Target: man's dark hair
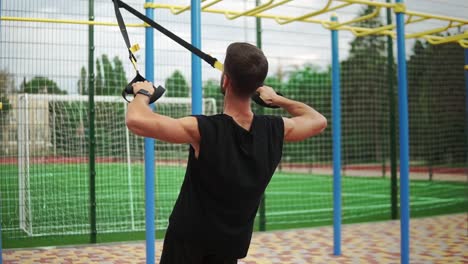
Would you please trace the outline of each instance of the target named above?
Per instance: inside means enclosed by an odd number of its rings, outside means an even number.
[[[230,78],[232,85],[235,94],[241,97],[249,97],[255,93],[256,89],[262,86],[268,71],[268,62],[262,51],[255,46],[248,43],[241,43],[239,42],[230,44],[227,49],[224,65],[224,73]]]

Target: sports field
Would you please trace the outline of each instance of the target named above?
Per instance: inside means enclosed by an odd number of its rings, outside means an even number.
[[[34,236],[39,244],[57,244],[57,239],[44,239],[45,237],[58,238],[64,244],[78,235],[87,236],[89,232],[89,211],[88,166],[86,162],[73,164],[40,164],[29,166],[29,177],[21,177],[26,188],[19,191],[18,166],[1,164],[0,192],[2,196],[2,215],[4,243],[5,247],[18,246],[22,238],[28,238],[27,243],[34,243]],[[144,228],[144,181],[143,164],[134,164],[130,167],[121,163],[98,163],[96,169],[97,227],[99,236],[103,238],[112,234],[124,234],[115,240],[141,239]],[[330,225],[332,221],[332,177],[328,175],[276,172],[266,192],[266,230],[325,225]],[[354,176],[342,178],[343,218],[344,223],[390,219],[391,206],[390,199],[390,179],[379,177],[359,177]],[[450,182],[414,180],[411,183],[411,217],[461,212],[465,212],[468,205],[468,187],[466,182]],[[157,166],[156,198],[157,230],[162,231],[166,228],[168,218],[178,193],[185,171],[184,164]],[[24,223],[20,226],[20,217]]]

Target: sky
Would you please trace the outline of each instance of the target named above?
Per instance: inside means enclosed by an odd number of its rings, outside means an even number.
[[[88,53],[88,27],[83,25],[18,22],[1,21],[0,34],[0,69],[10,72],[15,78],[16,88],[24,79],[28,80],[37,75],[47,76],[57,82],[60,88],[76,94],[80,68],[87,65]],[[316,24],[297,22],[281,26],[272,20],[263,19],[262,23],[263,29],[263,50],[270,62],[269,76],[281,70],[287,72],[305,64],[313,64],[325,70],[331,62],[330,33],[320,25]],[[234,20],[227,20],[223,15],[202,13],[202,50],[223,61],[226,47],[232,42],[243,41],[256,44],[255,18],[242,17]],[[85,20],[88,18],[88,0],[67,1],[57,0],[1,0],[1,16],[35,17],[40,18]],[[191,54],[166,37],[156,31],[155,36],[155,83],[163,84],[165,79],[176,70],[180,70],[190,83],[190,73]],[[125,45],[117,27],[95,26],[95,59],[105,53],[111,58],[118,56],[124,63],[128,79],[133,78],[134,71],[127,59],[127,53]],[[468,2],[464,0],[406,0],[408,10],[431,13],[468,19]],[[175,16],[165,9],[156,9],[155,20],[184,39],[190,42],[190,12]],[[326,0],[292,0],[287,6],[274,9],[269,13],[293,16],[298,16],[318,9],[325,5]],[[95,21],[116,22],[111,0],[95,0]],[[140,72],[144,72],[145,68],[144,54],[145,44],[143,28],[128,28],[132,43],[139,43],[142,49],[138,54]],[[249,0],[225,0],[214,7],[221,9],[243,10],[254,7],[255,1]],[[350,32],[340,31],[340,60],[344,60],[348,56],[349,44],[354,38]],[[341,22],[354,18],[362,7],[354,6],[336,12]],[[407,27],[407,33],[442,26],[442,23],[428,21]],[[203,62],[202,72],[204,81],[211,79],[219,80],[220,73]],[[143,12],[144,0],[126,0],[128,4]],[[127,23],[141,23],[124,10],[122,12]],[[154,1],[158,3],[188,4],[190,1]],[[412,41],[407,41],[407,54],[411,54]],[[327,14],[316,17],[327,21],[331,15]],[[385,20],[385,12],[381,16]]]

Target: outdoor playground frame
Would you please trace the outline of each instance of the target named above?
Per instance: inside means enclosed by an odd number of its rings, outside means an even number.
[[[398,86],[400,155],[400,167],[401,263],[409,264],[409,141],[406,58],[405,39],[422,38],[434,45],[456,42],[465,49],[465,80],[466,94],[468,94],[468,31],[449,36],[438,36],[433,34],[443,33],[450,29],[468,25],[468,19],[463,19],[411,11],[407,10],[403,0],[398,0],[394,3],[375,2],[368,0],[328,0],[324,7],[318,10],[296,17],[269,14],[265,12],[294,0],[270,0],[251,9],[240,11],[216,9],[211,7],[224,0],[191,0],[191,5],[185,6],[166,4],[155,4],[153,0],[147,0],[145,4],[146,14],[150,19],[154,19],[154,8],[168,9],[175,15],[191,10],[191,42],[196,48],[201,48],[201,12],[223,14],[227,19],[231,20],[244,16],[254,17],[262,19],[272,19],[282,25],[294,22],[300,22],[320,24],[326,29],[331,30],[332,64],[332,105],[333,149],[333,185],[334,193],[333,197],[334,215],[334,255],[341,255],[341,123],[340,90],[340,68],[338,48],[338,31],[343,30],[350,31],[356,36],[383,35],[396,39],[397,47]],[[152,138],[145,138],[145,181],[146,263],[155,263],[155,228],[154,221],[155,217],[154,174],[154,156],[153,147],[155,143]],[[0,14],[1,20],[9,21],[59,23],[78,24],[88,25],[90,42],[89,51],[90,86],[89,100],[91,109],[93,104],[93,88],[94,35],[93,26],[117,26],[116,23],[94,21],[94,8],[93,0],[89,0],[89,21],[17,17],[1,17],[1,0],[0,4]],[[192,63],[191,67],[192,75],[192,114],[202,114],[202,92],[201,59],[192,53]],[[344,22],[338,22],[337,15],[331,15],[331,21],[314,19],[316,16],[341,9],[352,5],[366,5],[375,7],[375,12]],[[144,24],[127,24],[131,27],[145,27],[145,76],[148,81],[154,82],[154,29]],[[376,28],[368,28],[349,26],[351,24],[373,18],[379,14],[382,8],[386,8],[388,14],[393,11],[396,16],[396,25],[389,20],[387,25]],[[405,25],[429,20],[445,22],[446,26],[405,35]],[[90,186],[95,177],[94,141],[91,136],[90,141]],[[91,225],[91,242],[96,242],[96,226]],[[92,108],[90,111],[90,130],[94,130],[94,121]],[[0,235],[0,264],[2,263],[2,243]],[[92,189],[90,195],[91,204],[96,200]],[[396,168],[396,157],[392,157],[392,168]],[[95,217],[95,207],[90,210],[91,218]],[[466,102],[466,115],[468,119],[468,96]],[[392,175],[397,172],[392,170]]]

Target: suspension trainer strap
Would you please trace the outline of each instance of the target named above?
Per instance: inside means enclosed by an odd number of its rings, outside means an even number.
[[[114,7],[117,20],[118,24],[120,30],[126,45],[129,52],[129,58],[133,65],[136,71],[138,72],[137,66],[136,63],[137,62],[136,58],[133,53],[134,52],[135,52],[139,49],[138,44],[132,47],[130,43],[129,37],[127,31],[124,21],[119,8],[118,1],[114,0]]]
[[[134,54],[139,48],[138,44],[131,46],[125,23],[119,9],[118,0],[113,0],[115,12],[118,24],[129,53],[129,58],[133,65],[136,72],[136,75],[133,80],[129,83],[127,85],[122,92],[122,96],[128,103],[127,95],[133,94],[133,83],[145,81],[147,80],[142,76],[140,74],[137,67],[137,62],[136,58]],[[155,87],[153,85],[154,91],[150,99],[150,103],[152,103],[159,99],[164,93],[165,89],[161,86]]]
[[[144,15],[125,3],[120,0],[113,0],[116,9],[117,19],[119,22],[119,26],[121,30],[122,34],[126,39],[127,47],[131,44],[127,43],[128,39],[128,35],[126,32],[122,17],[117,9],[120,7],[125,9],[149,25],[168,37],[199,57],[209,64],[213,67],[223,71],[223,64],[221,63],[215,58],[205,53],[199,49],[184,40],[170,31],[159,24],[153,20]],[[124,28],[124,30],[121,29]]]
[[[127,86],[122,93],[122,95],[126,100],[126,94],[132,94],[132,88],[131,84],[138,81],[145,80],[138,72],[136,65],[136,58],[132,53],[138,49],[138,45],[131,47],[126,27],[119,9],[123,8],[143,21],[152,27],[168,37],[191,52],[202,59],[213,67],[223,72],[223,64],[213,57],[205,53],[196,47],[187,42],[167,29],[120,0],[113,0],[116,15],[120,30],[129,51],[129,57],[137,72],[137,76]],[[252,99],[258,104],[265,107],[274,108],[278,108],[277,106],[269,105],[264,102],[260,97],[258,93],[255,93]],[[154,94],[156,100],[165,92],[164,87],[159,86]],[[151,98],[150,102],[154,102]]]

